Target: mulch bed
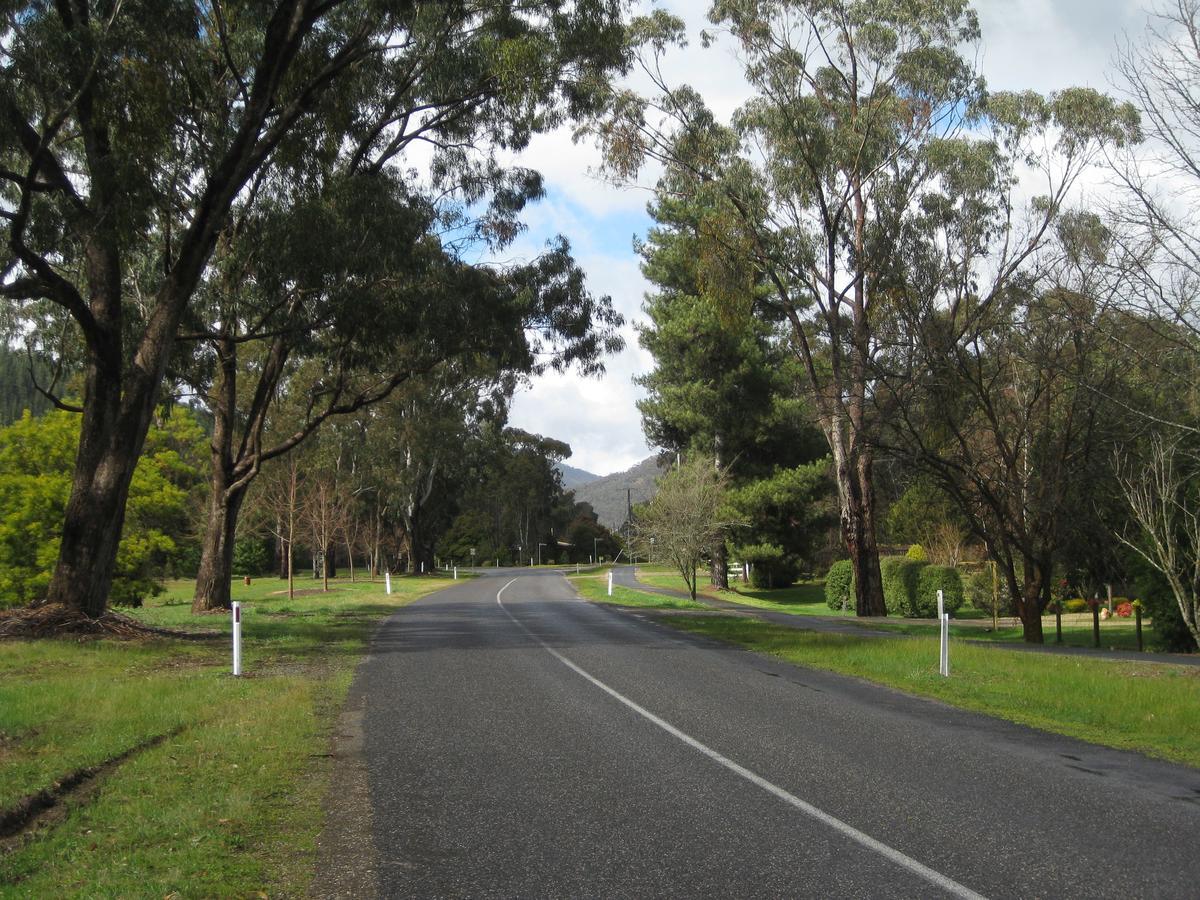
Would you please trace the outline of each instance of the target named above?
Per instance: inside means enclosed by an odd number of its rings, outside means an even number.
[[[80,610],[58,604],[43,604],[35,606],[0,610],[0,639],[21,638],[73,637],[81,640],[104,637],[128,640],[153,640],[167,637],[195,640],[213,636],[153,627],[111,610],[96,618],[92,618]]]

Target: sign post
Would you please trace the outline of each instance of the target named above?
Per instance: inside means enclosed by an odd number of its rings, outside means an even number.
[[[241,676],[241,603],[236,601],[232,603],[232,643],[233,661],[232,674],[235,676]]]

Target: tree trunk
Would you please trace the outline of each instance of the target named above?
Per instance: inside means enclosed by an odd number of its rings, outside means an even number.
[[[231,586],[233,575],[233,559],[238,517],[246,494],[244,487],[232,492],[218,486],[224,482],[223,474],[215,468],[208,508],[208,520],[203,537],[201,557],[192,607],[193,614],[231,608]]]
[[[1024,562],[1024,579],[1021,592],[1017,598],[1018,613],[1023,629],[1023,639],[1026,643],[1044,644],[1042,612],[1048,600],[1050,585],[1050,566],[1037,563],[1027,559]]]
[[[720,590],[729,590],[726,546],[723,534],[712,548],[711,562],[710,583]],[[717,471],[721,472],[724,440],[720,433],[714,436],[714,465]]]
[[[233,434],[236,411],[237,371],[236,343],[224,336],[216,345],[218,368],[210,399],[214,413],[213,432],[210,442],[210,492],[208,504],[208,516],[202,541],[202,552],[192,607],[193,614],[231,608],[230,590],[233,573],[233,554],[238,514],[245,496],[246,484],[231,489],[234,479]]]
[[[57,563],[47,591],[46,602],[63,604],[94,618],[106,612],[130,485],[149,427],[157,383],[144,378],[128,387],[123,399],[119,357],[105,365],[93,359],[87,370],[79,443],[63,523]]]
[[[285,540],[278,536],[282,534],[282,524],[281,517],[277,514],[275,531],[276,539],[276,551],[279,577],[281,580],[289,578],[289,571],[288,558],[285,554]]]
[[[323,554],[324,566],[326,574],[326,580],[330,577],[337,577],[336,562],[335,556],[336,552],[336,545],[331,543],[324,549]]]
[[[727,549],[723,537],[715,545],[712,550],[710,580],[711,584],[721,590],[729,590]]]
[[[875,523],[875,509],[872,476],[873,459],[871,449],[859,446],[851,459],[845,454],[835,454],[835,458],[842,458],[836,472],[841,498],[841,530],[853,569],[855,578],[856,614],[861,617],[886,616],[887,610],[884,602]]]

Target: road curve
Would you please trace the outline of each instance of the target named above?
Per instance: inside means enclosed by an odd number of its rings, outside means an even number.
[[[1200,883],[1200,772],[1054,736],[835,675],[804,669],[678,634],[639,616],[582,602],[559,574],[500,570],[495,576],[466,581],[399,611],[382,629],[355,686],[365,698],[365,741],[381,895],[392,897],[920,897],[947,896],[1030,897],[1196,897]]]

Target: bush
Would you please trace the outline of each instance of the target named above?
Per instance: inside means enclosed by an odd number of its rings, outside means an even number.
[[[826,576],[825,585],[825,594],[827,605],[834,610],[851,609],[855,608],[855,584],[853,567],[850,560],[840,560],[833,563]]]
[[[920,570],[918,581],[916,610],[919,617],[937,617],[937,590],[943,591],[944,610],[953,615],[961,608],[965,600],[962,580],[958,571],[952,567],[929,565]]]
[[[799,573],[799,567],[797,561],[786,553],[782,547],[772,544],[759,544],[739,548],[737,555],[741,561],[750,563],[750,582],[753,587],[761,589],[785,587],[795,582]]]
[[[1067,613],[1079,613],[1087,611],[1089,607],[1087,601],[1082,598],[1072,598],[1063,602],[1063,610]]]
[[[916,616],[918,586],[921,570],[928,565],[906,557],[886,557],[881,560],[882,582],[885,604],[889,614],[910,617]]]
[[[234,575],[252,576],[256,577],[264,574],[271,566],[271,554],[266,541],[260,537],[237,538],[234,543],[233,562]]]
[[[1132,603],[1127,600],[1116,605],[1115,610],[1117,616],[1124,618],[1131,617],[1133,614],[1133,610]]]
[[[927,554],[924,548],[921,544],[913,544],[907,549],[906,558],[918,562],[928,562]]]

